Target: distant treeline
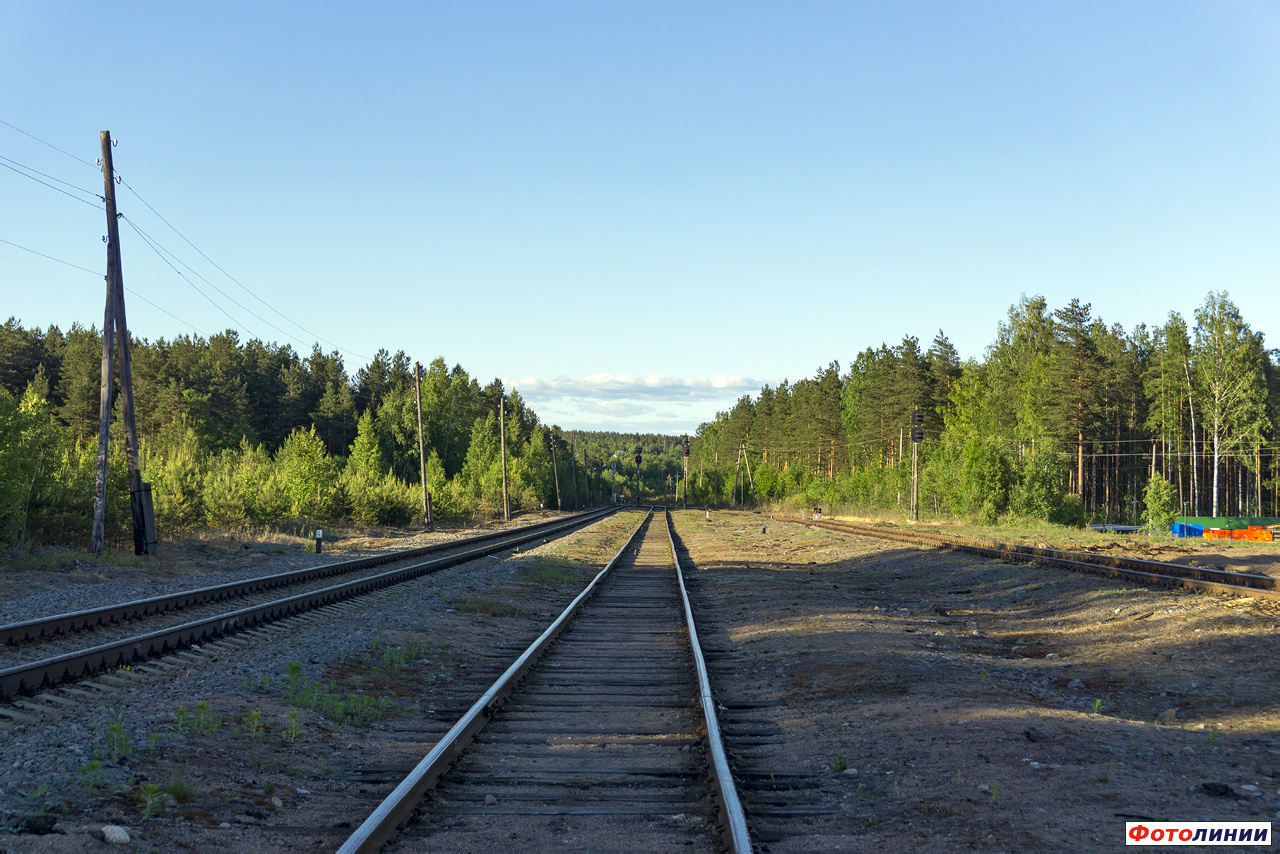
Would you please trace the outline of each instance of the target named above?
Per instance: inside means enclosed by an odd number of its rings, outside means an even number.
[[[162,537],[201,526],[304,525],[343,518],[370,525],[401,524],[422,516],[417,408],[412,361],[402,352],[381,351],[350,378],[339,355],[316,349],[305,359],[287,346],[241,340],[230,330],[207,339],[187,336],[154,342],[132,339],[132,373],[144,479],[150,483]],[[49,543],[87,545],[91,521],[99,411],[101,335],[95,328],[25,329],[13,318],[0,328],[0,541],[11,545]],[[460,367],[438,358],[422,369],[421,388],[426,480],[436,518],[448,521],[502,513],[499,403],[505,399],[508,486],[513,510],[556,506],[557,484],[566,510],[609,495],[607,460],[625,456],[637,442],[653,449],[675,441],[664,437],[569,433],[543,425],[519,395],[495,379],[483,387]],[[107,516],[108,540],[120,545],[131,538],[122,429],[113,418]],[[619,468],[621,489],[630,496],[634,462]]]
[[[859,352],[847,373],[834,361],[811,378],[766,388],[701,426],[693,446],[694,497],[712,501],[769,501],[907,510],[911,485],[910,416],[917,407],[925,412],[925,440],[920,446],[920,504],[922,514],[961,514],[991,522],[1010,514],[1078,524],[1087,520],[1143,522],[1148,489],[1171,497],[1175,510],[1193,514],[1280,516],[1280,380],[1276,373],[1277,356],[1251,328],[1225,292],[1210,293],[1190,324],[1175,312],[1159,327],[1107,325],[1078,299],[1051,311],[1043,296],[1025,297],[1008,311],[983,359],[963,362],[941,330],[926,350],[912,337]]]

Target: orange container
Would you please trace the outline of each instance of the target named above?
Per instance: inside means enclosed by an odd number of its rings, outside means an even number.
[[[1246,532],[1245,540],[1264,542],[1274,542],[1274,537],[1273,532],[1269,528],[1261,526],[1249,526]]]
[[[1228,529],[1205,529],[1203,535],[1203,539],[1232,539],[1232,532]]]
[[[1231,529],[1231,538],[1235,540],[1244,540],[1248,538],[1248,529]]]

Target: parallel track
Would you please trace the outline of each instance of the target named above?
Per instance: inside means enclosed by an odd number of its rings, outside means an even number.
[[[117,639],[0,669],[0,697],[8,698],[161,655],[370,592],[525,543],[558,535],[597,520],[613,510],[607,509],[570,518],[407,551],[260,578],[250,582],[236,583],[26,622],[0,628],[0,635],[44,642],[65,632],[76,632],[126,619],[136,620],[197,602],[218,601],[265,589],[299,583],[375,565],[443,551],[444,556],[345,582],[253,605],[141,634]]]
[[[342,853],[376,851],[394,837],[397,850],[496,850],[513,846],[543,848],[571,845],[628,850],[667,850],[684,846],[749,851],[752,845],[720,740],[712,696],[671,535],[647,530],[658,523],[650,514],[614,559],[459,721],[342,846]]]
[[[1133,582],[1190,589],[1199,591],[1280,601],[1280,583],[1271,576],[1243,573],[1117,556],[1074,552],[1056,549],[977,541],[916,531],[832,520],[793,519],[780,517],[779,520],[846,533],[916,545],[935,546],[996,559],[1029,561]]]

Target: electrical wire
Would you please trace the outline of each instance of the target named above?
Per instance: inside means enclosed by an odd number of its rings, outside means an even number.
[[[114,177],[167,226],[202,257],[239,287],[273,312],[306,334],[314,341],[322,341],[335,349],[361,360],[370,360],[369,356],[346,349],[301,325],[263,299],[219,265],[180,231],[139,193],[114,170]],[[151,236],[142,232],[140,228],[126,217],[122,216],[176,272],[194,288],[194,284],[165,258],[165,254],[172,258],[210,287],[237,306],[301,347],[305,346],[300,339],[267,320],[227,294],[180,259]],[[40,180],[32,175],[4,163],[0,165],[50,188],[97,208],[105,199],[101,196],[0,155],[0,159],[97,199],[97,203],[80,198]],[[97,170],[100,166],[82,159],[0,118],[0,123],[78,162]],[[218,306],[223,313],[231,317],[225,310]],[[196,288],[207,299],[213,300]]]
[[[13,247],[47,259],[93,275],[97,277],[106,278],[99,271],[95,271],[29,248],[0,237],[0,242]],[[182,324],[191,328],[199,334],[208,337],[198,327],[164,309],[141,294],[125,285],[125,291]]]
[[[133,228],[150,248],[181,278],[185,281],[199,294],[230,319],[236,327],[244,328],[243,324],[197,286],[173,264],[150,238],[129,219],[124,216],[120,217]]]
[[[97,199],[101,202],[105,202],[104,198],[98,194],[52,176],[10,158],[0,155],[0,159],[23,169],[51,180]]]
[[[97,170],[98,168],[97,164],[92,163],[68,152],[14,125],[7,121],[0,119],[0,123],[62,154],[74,160]]]
[[[202,257],[230,280],[265,306],[315,340],[322,341],[338,350],[361,359],[367,359],[371,357],[348,350],[302,326],[264,300],[220,266],[181,232],[141,196],[128,182],[121,179],[121,183],[127,188],[153,213]],[[295,337],[255,314],[258,318],[287,337],[297,341]],[[207,283],[214,287],[208,280],[201,277]]]
[[[121,218],[142,235],[164,251],[167,255],[225,298],[263,323],[300,345],[304,342],[269,321],[232,297],[179,258],[150,235],[142,231],[140,227],[128,217],[122,215]]]
[[[0,163],[0,167],[6,168],[20,175],[36,182],[77,201],[98,209],[98,204],[75,195],[46,182],[6,163]]]
[[[11,241],[0,238],[0,242],[53,261],[97,276],[102,276],[101,272],[88,269],[64,260],[46,254],[15,243]]]

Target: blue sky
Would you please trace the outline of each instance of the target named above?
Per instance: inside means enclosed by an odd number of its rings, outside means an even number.
[[[484,381],[500,376],[524,394],[545,421],[578,428],[687,432],[742,395],[910,334],[926,345],[941,328],[965,357],[981,355],[1009,307],[1023,294],[1043,293],[1053,308],[1080,297],[1110,324],[1160,324],[1172,309],[1190,318],[1209,290],[1226,289],[1271,346],[1280,345],[1274,286],[1280,258],[1280,5],[1271,2],[405,3],[83,3],[0,1],[0,159],[99,194],[98,131],[113,131],[122,213],[166,250],[205,297],[167,266],[126,222],[121,238],[131,330],[149,339],[236,327],[243,336],[341,350],[352,373],[381,346],[425,362],[439,355]],[[102,279],[16,248],[12,243],[91,270],[104,271],[103,212],[0,167],[0,313],[32,326],[102,323]]]

